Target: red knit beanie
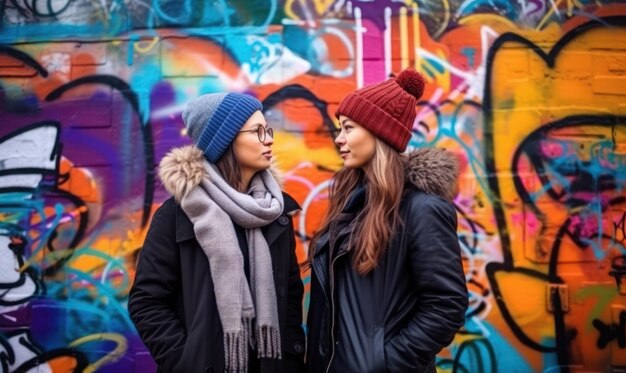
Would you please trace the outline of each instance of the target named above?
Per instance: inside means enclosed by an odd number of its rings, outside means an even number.
[[[425,83],[421,74],[412,69],[405,69],[394,79],[389,79],[383,82],[364,87],[349,94],[344,98],[336,112],[336,117],[344,115],[367,129],[374,135],[398,151],[403,152],[406,148],[411,137],[411,131],[416,115],[415,109],[417,101],[423,94]]]

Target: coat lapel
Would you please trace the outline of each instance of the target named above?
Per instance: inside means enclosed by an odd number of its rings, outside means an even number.
[[[176,227],[176,242],[179,243],[190,239],[195,238],[195,233],[193,228],[193,224],[178,204],[176,207],[176,217],[175,221]]]
[[[285,203],[283,214],[277,219],[268,226],[263,228],[263,232],[267,242],[268,246],[271,247],[278,237],[280,237],[287,228],[292,224],[291,220],[288,216],[301,209],[298,203],[291,197],[287,194],[283,193],[284,205]]]

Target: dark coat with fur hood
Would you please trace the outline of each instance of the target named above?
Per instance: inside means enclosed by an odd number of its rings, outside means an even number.
[[[175,197],[168,200],[156,211],[139,257],[134,285],[130,292],[128,308],[132,319],[143,341],[158,365],[161,372],[224,372],[224,352],[222,328],[217,308],[209,263],[195,236],[193,225],[176,201],[200,182],[204,168],[202,161],[202,153],[194,147],[189,146],[171,151],[160,164],[160,176],[166,188]],[[259,362],[251,357],[249,372],[297,372],[303,369],[305,340],[302,326],[302,304],[303,288],[295,251],[295,240],[291,214],[300,208],[290,196],[284,194],[285,207],[282,215],[262,230],[270,249],[277,297],[282,349],[282,360],[263,359]],[[235,226],[240,247],[246,261],[248,248],[243,228]]]
[[[454,196],[457,174],[456,162],[443,150],[421,149],[406,156],[406,182],[400,213],[404,226],[394,233],[389,246],[376,268],[365,276],[359,275],[354,268],[347,238],[354,229],[356,216],[364,207],[367,185],[359,187],[351,196],[347,206],[331,226],[330,230],[320,237],[313,253],[310,307],[307,326],[308,331],[307,366],[309,372],[435,372],[435,355],[452,341],[455,334],[464,323],[464,315],[468,305],[467,291],[456,232],[457,224],[455,209],[449,201]]]

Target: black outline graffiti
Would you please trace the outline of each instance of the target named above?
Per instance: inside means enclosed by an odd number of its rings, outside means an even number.
[[[52,127],[56,128],[56,136],[54,140],[54,145],[48,158],[52,160],[56,158],[56,162],[54,170],[50,170],[45,168],[32,167],[12,168],[8,170],[0,170],[0,176],[19,174],[40,174],[44,176],[56,176],[59,169],[62,149],[62,145],[60,139],[60,126],[59,122],[46,120],[46,121],[37,122],[20,128],[7,134],[4,136],[0,137],[0,144],[4,143],[12,138],[41,127]],[[15,192],[20,192],[24,191],[29,192],[33,192],[34,190],[30,188],[18,187],[0,187],[0,193]]]
[[[151,128],[152,128],[150,120],[145,123],[143,123],[138,97],[137,95],[126,82],[117,77],[110,75],[89,75],[65,84],[57,88],[46,96],[46,101],[50,102],[58,99],[66,92],[77,87],[88,84],[100,84],[108,86],[121,93],[124,98],[128,101],[139,119],[144,144],[145,176],[144,202],[142,220],[142,227],[145,227],[150,216],[154,194],[155,171],[154,168],[154,147]]]
[[[28,54],[17,49],[4,45],[0,45],[0,54],[8,55],[16,59],[35,70],[38,74],[44,77],[48,77],[48,71],[40,64]]]
[[[593,320],[592,324],[599,332],[597,343],[597,347],[600,349],[604,349],[611,341],[616,340],[619,348],[622,349],[626,348],[626,311],[621,311],[619,315],[619,324],[612,323],[610,324],[606,324],[598,319]]]
[[[320,112],[324,124],[328,129],[329,134],[334,132],[337,130],[332,119],[331,118],[328,113],[328,104],[319,98],[312,92],[300,84],[293,84],[282,87],[265,98],[262,102],[264,112],[286,100],[291,99],[303,99],[311,102],[316,109]]]
[[[559,352],[560,347],[566,349],[567,345],[576,334],[576,330],[565,330],[564,313],[561,309],[560,298],[556,292],[550,295],[554,306],[554,311],[556,343],[554,348],[542,345],[529,338],[513,320],[503,299],[495,277],[496,272],[502,271],[511,272],[521,272],[550,284],[564,284],[558,273],[557,269],[559,255],[562,242],[566,236],[572,239],[580,248],[587,246],[570,233],[569,229],[571,221],[571,216],[563,224],[557,233],[551,249],[547,275],[535,270],[508,267],[506,263],[501,264],[489,263],[487,267],[488,276],[498,305],[505,319],[518,339],[524,344],[541,352]],[[520,177],[517,168],[521,157],[525,155],[532,158],[537,156],[529,154],[529,150],[538,140],[547,136],[549,132],[555,129],[560,129],[589,124],[612,127],[626,123],[626,117],[601,116],[589,115],[568,117],[545,125],[528,135],[520,144],[513,155],[511,171],[516,190],[522,201],[541,219],[545,216],[534,204],[530,195],[526,190]],[[542,169],[539,161],[536,159],[532,162],[543,184],[550,183],[545,177],[545,170]],[[623,202],[623,198],[616,198],[609,202],[609,205]],[[547,192],[557,201],[562,195]],[[603,234],[602,238],[611,239],[611,235]],[[566,345],[560,346],[560,341]]]
[[[44,0],[42,1],[46,1],[46,7],[48,11],[48,14],[40,13],[37,9],[36,3],[42,0],[30,0],[30,4],[27,0],[24,2],[26,7],[34,16],[44,18],[50,18],[55,17],[59,15],[65,11],[70,5],[74,0],[66,0],[65,6],[61,9],[55,12],[52,8],[52,0]],[[11,1],[16,4],[14,0]]]
[[[461,343],[460,344],[455,354],[453,359],[444,358],[437,360],[436,367],[445,370],[450,370],[456,373],[470,373],[477,372],[484,373],[488,372],[493,373],[497,373],[497,361],[495,351],[490,341],[486,338],[469,339]],[[460,362],[464,353],[467,355],[472,352],[474,356],[470,356],[469,360],[476,363],[476,368],[474,371]],[[483,361],[481,350],[483,346],[488,357],[486,361]],[[485,369],[486,363],[489,368],[490,369]]]
[[[609,275],[615,278],[617,288],[618,292],[622,293],[622,277],[626,277],[626,255],[620,255],[622,256],[617,256],[612,259],[612,269],[609,273]],[[622,222],[626,216],[626,212],[622,218]]]
[[[547,137],[548,133],[553,130],[579,126],[589,124],[598,127],[608,127],[612,128],[626,125],[626,117],[586,115],[568,117],[545,125],[532,133],[523,140],[515,151],[512,162],[512,169],[513,179],[516,190],[524,202],[533,212],[536,216],[543,218],[544,214],[539,210],[532,200],[531,196],[526,190],[520,177],[517,166],[522,155],[526,155],[531,161],[543,186],[549,185],[550,181],[547,179],[546,172],[540,159],[538,153],[531,154],[528,150],[542,138]],[[571,234],[568,229],[571,221],[571,217],[566,220],[563,226],[559,231],[551,252],[549,264],[549,276],[550,280],[557,280],[557,265],[561,239],[566,236],[572,239],[581,248],[588,246],[575,235]],[[615,187],[614,179],[600,179],[604,184],[597,187],[598,190],[607,190]],[[560,194],[550,188],[545,191],[555,200],[559,200],[564,194],[564,192]],[[608,206],[615,204],[622,203],[625,199],[622,195],[608,202]],[[585,201],[572,200],[572,203],[579,205]],[[602,238],[610,239],[613,237],[605,233]],[[597,238],[596,235],[590,238]],[[544,227],[542,227],[542,235]]]
[[[416,104],[416,108],[428,108],[435,115],[436,121],[439,125],[441,122],[441,112],[438,106],[433,104],[428,101],[418,101]],[[414,127],[411,130],[413,136],[415,136],[422,140],[426,140],[426,135]],[[431,129],[424,121],[420,120],[417,124],[425,129],[426,133],[430,133]],[[454,103],[450,100],[446,100],[445,104],[446,103]],[[444,106],[444,102],[442,102],[440,106]],[[439,131],[439,126],[436,130]],[[437,134],[433,137],[436,138]]]
[[[56,128],[56,136],[54,140],[54,145],[49,156],[50,160],[55,159],[56,164],[53,170],[43,168],[31,167],[14,168],[0,171],[0,176],[26,174],[31,174],[35,173],[50,177],[53,184],[46,188],[45,193],[50,196],[70,201],[75,206],[75,210],[79,211],[78,218],[78,227],[69,245],[68,249],[75,249],[83,237],[86,231],[89,218],[89,212],[84,201],[68,192],[58,188],[60,182],[69,177],[69,175],[59,174],[62,151],[63,146],[60,140],[61,136],[61,124],[55,121],[41,121],[18,129],[0,138],[0,144],[14,137],[37,128],[46,127],[52,127]],[[44,274],[49,276],[57,272],[72,256],[68,255],[55,262],[54,264],[44,269]],[[38,188],[18,187],[4,187],[0,189],[0,193],[23,192],[36,193]],[[50,252],[56,251],[52,243],[57,235],[56,226],[46,243]],[[4,203],[0,206],[12,208],[21,207],[19,204]]]
[[[28,267],[21,272],[18,281],[10,283],[0,283],[0,289],[5,290],[9,290],[16,287],[22,286],[26,281],[27,276],[29,276],[35,285],[35,291],[30,295],[24,298],[11,302],[6,301],[0,298],[0,307],[9,307],[28,303],[33,299],[46,291],[45,284],[39,276],[37,271],[33,267]],[[26,237],[22,235],[12,234],[13,237],[17,237],[21,240],[21,244],[11,243],[8,248],[14,253],[19,269],[25,264],[23,257],[26,244]],[[2,291],[3,295],[4,297],[4,291]]]
[[[484,338],[485,339],[480,339],[472,340],[465,342],[461,343],[454,359],[453,364],[452,371],[457,372],[461,369],[462,365],[460,361],[463,352],[467,349],[472,350],[478,358],[476,360],[478,364],[478,372],[487,372],[484,368],[483,363],[479,349],[478,345],[480,344],[485,346],[487,353],[489,357],[489,364],[490,368],[489,372],[496,373],[497,368],[495,352],[488,339]]]
[[[0,345],[8,352],[8,356],[5,352],[0,353],[0,366],[3,372],[8,372],[10,363],[14,363],[16,358],[15,353],[11,345],[8,341],[11,337],[21,334],[25,334],[29,339],[20,338],[18,342],[37,355],[23,363],[13,372],[15,373],[26,373],[31,369],[40,365],[45,362],[61,356],[70,356],[76,359],[76,363],[75,373],[83,372],[85,368],[89,365],[89,360],[85,354],[77,350],[69,348],[61,348],[43,352],[42,348],[34,342],[34,340],[29,329],[20,328],[6,332],[0,332]]]
[[[502,35],[496,39],[488,53],[487,60],[483,107],[485,123],[484,137],[485,149],[485,162],[488,184],[495,199],[493,205],[502,247],[503,263],[489,263],[486,268],[489,281],[492,287],[496,303],[508,325],[519,340],[524,344],[536,350],[544,352],[555,351],[561,371],[565,373],[569,372],[569,363],[568,348],[570,340],[575,336],[574,331],[566,331],[563,319],[564,315],[560,308],[560,298],[556,292],[550,295],[555,307],[554,315],[555,331],[555,347],[551,348],[539,344],[531,340],[514,321],[505,304],[495,278],[496,273],[500,271],[513,272],[521,272],[532,277],[539,278],[554,284],[559,284],[563,282],[556,274],[556,269],[547,276],[535,271],[519,268],[515,268],[511,251],[511,238],[508,232],[495,165],[493,126],[493,112],[491,91],[493,82],[493,67],[496,55],[506,43],[517,43],[525,46],[543,60],[550,69],[555,67],[556,58],[562,49],[572,41],[586,32],[597,27],[618,26],[626,26],[626,16],[611,16],[582,24],[564,35],[547,54],[542,48],[522,36],[509,32]]]

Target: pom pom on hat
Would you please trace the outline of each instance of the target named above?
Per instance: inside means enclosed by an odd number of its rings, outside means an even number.
[[[408,68],[402,71],[395,79],[398,84],[402,88],[417,99],[419,100],[422,96],[424,92],[425,84],[424,77],[420,73],[413,69]]]

